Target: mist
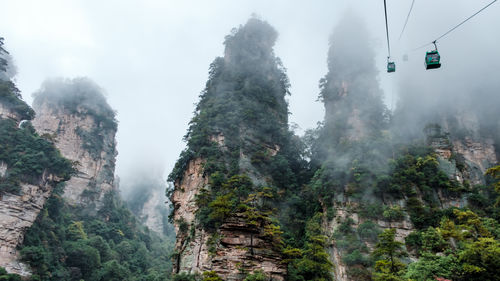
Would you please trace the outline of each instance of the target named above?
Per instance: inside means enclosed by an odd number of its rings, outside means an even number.
[[[182,141],[200,93],[208,77],[209,66],[214,58],[223,54],[223,38],[232,29],[247,21],[252,13],[256,13],[274,27],[279,34],[274,51],[283,62],[291,83],[289,100],[290,121],[297,124],[297,133],[301,134],[324,119],[323,104],[318,101],[318,80],[327,73],[327,58],[330,35],[346,13],[358,15],[366,25],[374,53],[374,65],[380,87],[386,106],[397,114],[399,134],[409,138],[415,137],[413,132],[421,132],[426,123],[436,119],[435,115],[458,103],[480,115],[482,119],[499,122],[495,111],[499,103],[499,92],[498,70],[500,66],[498,26],[500,26],[500,4],[495,4],[438,42],[442,60],[442,68],[425,72],[423,62],[426,50],[432,49],[431,45],[413,52],[407,51],[433,40],[482,7],[488,1],[417,1],[402,39],[398,38],[412,0],[388,2],[389,30],[393,57],[397,66],[396,73],[386,74],[387,53],[382,3],[374,1],[316,1],[312,3],[297,1],[233,1],[225,0],[209,3],[201,1],[183,2],[148,1],[131,3],[92,1],[7,1],[3,4],[5,12],[0,19],[0,36],[5,37],[5,47],[11,54],[17,67],[16,83],[27,101],[32,102],[31,94],[36,91],[47,77],[89,77],[106,92],[108,103],[116,111],[119,124],[117,138],[118,146],[117,173],[127,194],[126,187],[144,167],[151,167],[164,178],[171,171],[179,153],[186,146]],[[352,61],[364,56],[363,48],[352,48]],[[406,52],[410,58],[407,63],[401,59]],[[429,14],[429,9],[440,15],[435,17]],[[345,33],[348,41],[350,32],[356,34],[356,29]]]

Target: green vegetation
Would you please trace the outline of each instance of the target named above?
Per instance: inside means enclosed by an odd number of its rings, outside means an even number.
[[[266,275],[265,275],[263,271],[259,270],[257,270],[251,274],[247,275],[244,281],[267,281],[268,279]]]
[[[60,153],[51,142],[39,136],[35,131],[31,125],[25,125],[22,129],[18,129],[15,120],[0,119],[0,161],[5,163],[8,168],[5,177],[0,177],[0,195],[5,192],[16,193],[20,192],[20,183],[38,184],[43,174],[47,175],[52,174],[62,180],[68,180],[73,172],[72,163],[68,160],[62,157]]]
[[[22,99],[20,92],[14,83],[10,81],[4,81],[0,79],[0,103],[4,107],[6,107],[19,116],[22,120],[30,120],[34,118],[35,114],[32,108],[27,105]]]
[[[193,274],[189,274],[185,272],[181,272],[183,273],[176,274],[174,275],[172,280],[175,281],[195,281],[199,280],[199,276]]]
[[[408,256],[407,254],[403,249],[404,243],[395,240],[395,236],[396,230],[391,228],[386,230],[379,235],[379,240],[375,246],[373,253],[375,260],[376,258],[374,280],[376,281],[397,280],[401,280],[400,277],[406,266],[401,262],[400,258]]]
[[[203,272],[203,277],[202,281],[224,281],[215,273],[217,272],[211,271],[205,271],[207,272]]]
[[[133,281],[144,280],[169,280],[171,265],[169,255],[173,246],[171,241],[163,240],[145,228],[139,226],[132,214],[126,209],[113,193],[105,194],[104,205],[98,212],[97,216],[88,216],[82,210],[66,205],[61,196],[64,185],[60,184],[48,200],[34,225],[27,231],[21,251],[22,259],[34,269],[32,280],[48,280],[52,281],[61,280],[89,280],[128,280]]]
[[[430,227],[424,231],[417,231],[406,238],[406,245],[418,253],[419,260],[409,264],[404,277],[413,280],[433,280],[437,277],[460,281],[464,280],[500,280],[497,269],[500,263],[499,255],[500,251],[500,245],[498,232],[499,226],[497,221],[487,218],[482,218],[470,210],[461,210],[455,209],[451,215],[443,217],[438,227]]]
[[[8,52],[3,48],[4,42],[4,38],[2,37],[0,37],[0,71],[6,71],[7,63],[7,61],[4,57],[3,59],[3,55],[8,54]]]
[[[16,274],[8,274],[6,270],[4,268],[0,267],[0,280],[5,281],[20,281],[22,280],[20,276]]]
[[[434,226],[438,225],[441,217],[445,212],[438,203],[435,192],[440,191],[451,197],[457,196],[460,192],[464,191],[463,186],[457,182],[448,178],[438,167],[437,157],[429,147],[421,146],[410,146],[402,149],[399,155],[395,160],[391,161],[391,172],[389,177],[383,177],[383,180],[379,180],[377,184],[376,194],[383,198],[401,199],[406,196],[406,211],[410,216],[412,223],[419,229],[424,229],[430,226]],[[401,209],[394,208],[384,210],[384,217],[390,220],[400,220],[404,215]]]
[[[306,229],[306,242],[303,250],[288,248],[284,250],[284,255],[290,258],[290,261],[288,265],[288,280],[294,281],[297,280],[303,280],[326,281],[333,280],[332,272],[333,270],[333,264],[330,262],[328,254],[325,249],[328,241],[328,237],[324,235],[321,226],[322,215],[318,213],[307,222]]]

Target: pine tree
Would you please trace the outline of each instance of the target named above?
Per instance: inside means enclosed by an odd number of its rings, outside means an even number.
[[[375,250],[373,252],[373,256],[377,259],[375,266],[374,280],[386,281],[389,280],[401,280],[400,276],[405,267],[405,265],[399,259],[408,255],[403,249],[404,243],[395,240],[396,229],[390,228],[379,235],[379,240],[375,246]]]

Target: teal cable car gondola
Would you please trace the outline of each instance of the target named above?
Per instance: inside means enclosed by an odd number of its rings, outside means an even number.
[[[396,70],[396,66],[394,62],[392,62],[388,61],[387,67],[387,71],[388,73],[395,72]]]
[[[435,40],[433,43],[435,46],[435,50],[434,50],[427,52],[426,53],[425,60],[425,64],[426,70],[430,69],[434,69],[442,67],[441,66],[440,59],[440,55],[437,49],[436,42]]]

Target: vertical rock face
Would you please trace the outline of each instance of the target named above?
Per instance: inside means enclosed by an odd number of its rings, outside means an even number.
[[[203,175],[203,163],[201,159],[195,159],[190,162],[181,181],[177,182],[172,198],[175,210],[174,215],[175,227],[177,235],[176,248],[180,254],[174,265],[174,272],[188,272],[192,273],[208,271],[214,271],[225,280],[243,280],[247,273],[251,273],[257,270],[262,270],[273,280],[283,280],[286,273],[286,268],[282,262],[282,258],[273,243],[273,239],[264,234],[265,223],[254,225],[248,224],[245,216],[240,214],[234,214],[227,218],[219,228],[216,236],[212,233],[205,230],[197,224],[195,216],[197,210],[196,197],[202,188],[207,187],[208,181]],[[188,226],[193,228],[189,231],[181,228]]]
[[[467,180],[472,184],[485,184],[484,174],[488,168],[490,168],[498,163],[497,155],[498,155],[497,147],[498,143],[495,142],[496,131],[488,132],[481,123],[477,115],[469,110],[460,112],[460,114],[453,115],[442,121],[442,128],[445,134],[449,135],[449,139],[452,145],[452,151],[455,157],[456,166],[460,168],[463,180]]]
[[[338,203],[334,205],[335,215],[335,219],[325,221],[323,226],[326,232],[329,237],[334,237],[336,231],[340,225],[348,219],[352,219],[352,227],[356,232],[361,224],[371,220],[362,217],[355,211],[358,206],[358,202],[347,202],[343,203]],[[345,256],[338,245],[338,241],[334,240],[328,249],[331,262],[335,265],[334,280],[339,281],[356,281],[360,279],[349,274],[349,266],[344,263],[343,259]],[[400,221],[389,221],[381,219],[376,220],[375,223],[376,227],[382,231],[389,228],[396,228],[396,234],[395,238],[397,241],[404,242],[405,237],[413,231],[414,227],[407,215],[405,218]],[[374,241],[363,241],[365,246],[370,250],[373,250],[375,244]],[[403,201],[398,203],[403,204]],[[411,258],[414,259],[413,255]]]
[[[114,118],[115,114],[105,100],[98,87],[87,79],[76,79],[72,80],[59,80],[47,81],[39,92],[35,94],[34,108],[37,113],[36,117],[33,121],[33,125],[40,135],[48,135],[54,138],[56,147],[61,151],[62,155],[76,164],[77,174],[72,177],[66,184],[64,196],[70,204],[84,205],[95,204],[99,207],[99,203],[105,193],[114,188],[114,176],[115,158],[117,154],[115,137],[117,126]]]
[[[161,235],[171,236],[173,233],[173,225],[168,223],[168,217],[167,198],[165,194],[166,184],[163,178],[163,170],[157,168],[163,166],[158,163],[151,164],[154,160],[148,157],[146,162],[136,164],[137,168],[127,172],[119,180],[122,194],[129,208],[136,216],[140,222],[151,230]]]
[[[213,202],[223,187],[212,179],[217,178],[227,180],[236,175],[244,175],[251,183],[253,189],[273,185],[273,178],[263,167],[267,161],[275,157],[288,140],[288,115],[287,104],[284,98],[287,93],[288,81],[278,58],[274,57],[273,46],[278,33],[264,21],[252,18],[245,25],[233,30],[231,35],[227,36],[225,42],[225,56],[215,60],[210,69],[210,76],[187,135],[188,147],[182,154],[169,178],[175,184],[171,199],[174,207],[173,219],[177,235],[176,246],[177,256],[174,261],[174,272],[200,273],[206,271],[213,271],[225,280],[243,280],[247,274],[260,270],[275,280],[284,280],[286,273],[286,266],[281,262],[282,258],[274,237],[267,232],[273,223],[264,219],[249,223],[249,215],[235,210],[225,216],[213,227],[206,227],[207,221],[214,218],[200,213],[200,206],[197,201],[203,192]],[[212,210],[217,207],[209,204],[204,206],[204,210]],[[236,199],[244,202],[244,196]],[[199,216],[205,216],[204,223]],[[234,192],[238,192],[239,187],[235,187]]]
[[[439,156],[440,165],[441,169],[447,173],[449,177],[462,183],[467,182],[472,185],[486,184],[484,176],[487,169],[492,167],[498,163],[497,154],[498,156],[497,145],[493,133],[481,129],[481,123],[474,112],[470,111],[461,111],[460,114],[447,114],[445,118],[441,118],[441,122],[427,125],[424,131],[426,135],[427,142],[435,151]]]
[[[6,194],[0,197],[0,266],[5,268],[8,272],[18,274],[22,276],[30,275],[29,268],[18,261],[20,257],[16,247],[22,244],[25,231],[32,225],[36,219],[45,202],[52,192],[54,182],[48,179],[52,176],[42,179],[39,185],[21,184],[21,190],[19,195],[13,194]]]
[[[165,228],[164,222],[165,222],[164,216],[166,216],[167,210],[165,204],[164,190],[152,190],[151,194],[147,201],[145,202],[141,211],[138,215],[138,218],[143,221],[143,224],[152,230],[158,233],[163,233]]]

